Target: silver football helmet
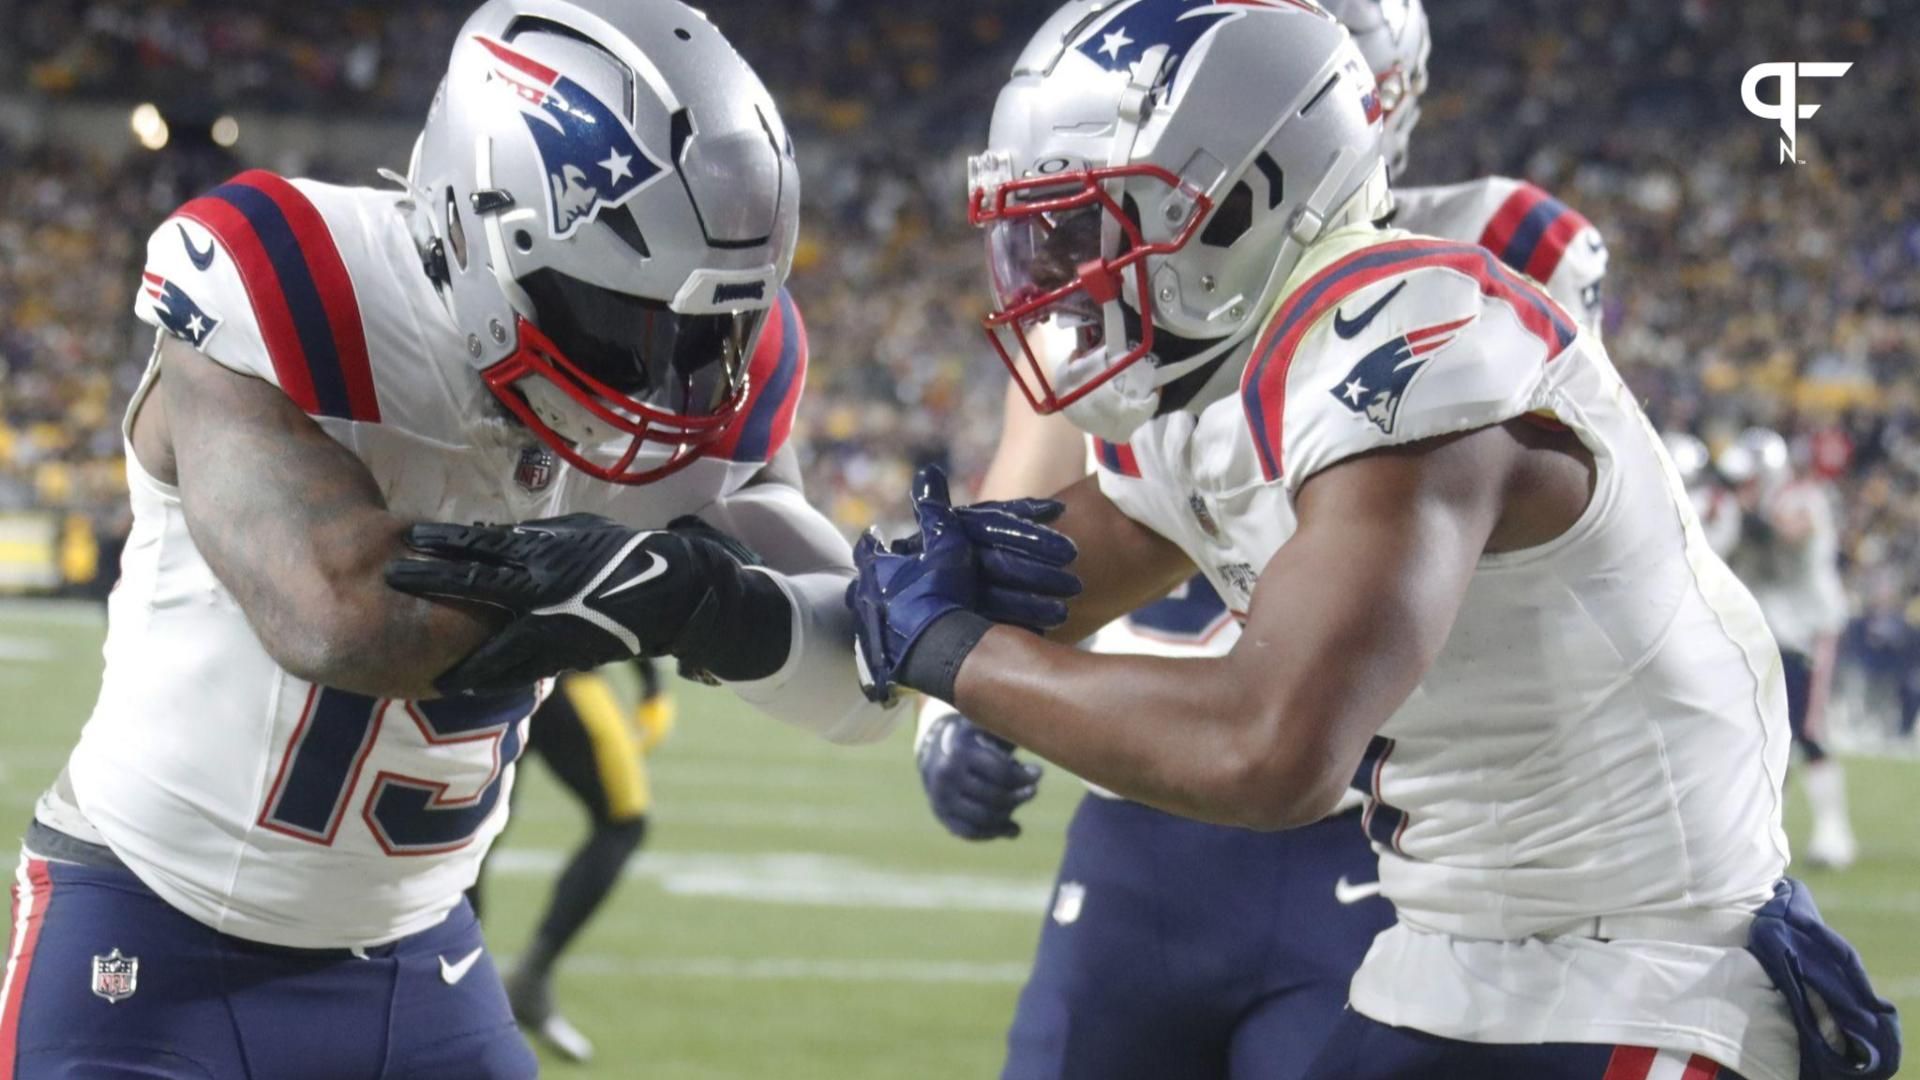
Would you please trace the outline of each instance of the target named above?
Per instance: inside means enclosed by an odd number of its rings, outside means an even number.
[[[483,379],[508,410],[569,462],[599,479],[642,484],[683,467],[710,449],[748,397],[748,363],[765,317],[789,271],[797,235],[799,186],[790,138],[762,82],[704,16],[676,0],[489,0],[464,24],[414,154],[409,180],[428,265]]]
[[[987,231],[990,279],[996,310],[985,319],[989,337],[1031,404],[1042,413],[1064,411],[1083,431],[1122,441],[1158,410],[1162,387],[1247,343],[1306,247],[1336,225],[1380,217],[1389,204],[1380,152],[1380,106],[1375,81],[1341,24],[1308,0],[1072,0],[1047,21],[1021,54],[994,110],[988,149],[969,162],[970,217]]]
[[[1716,460],[1718,471],[1730,484],[1743,487],[1750,483],[1756,483],[1762,491],[1770,491],[1784,485],[1792,476],[1791,453],[1786,440],[1776,432],[1762,427],[1751,427],[1741,432],[1720,454]]]
[[[1420,117],[1419,100],[1428,87],[1428,61],[1431,51],[1430,28],[1422,0],[1326,0],[1325,7],[1348,28],[1377,81],[1383,116],[1383,152],[1393,178],[1400,179],[1406,170],[1411,135]]]

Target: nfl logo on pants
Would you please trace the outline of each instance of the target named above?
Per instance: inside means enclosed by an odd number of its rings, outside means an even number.
[[[105,956],[94,956],[92,962],[92,992],[110,1003],[116,1003],[133,995],[137,989],[138,957],[124,957],[116,947],[111,953]]]

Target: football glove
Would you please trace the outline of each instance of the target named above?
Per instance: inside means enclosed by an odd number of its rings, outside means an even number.
[[[1014,810],[1034,798],[1042,768],[1017,761],[1012,743],[985,732],[957,713],[948,713],[933,722],[917,746],[917,762],[923,785],[936,818],[954,836],[971,841],[1019,837],[1021,829],[1013,819]]]
[[[887,702],[902,685],[946,699],[960,662],[994,620],[1042,632],[1062,624],[1067,616],[1066,600],[1080,592],[1079,580],[1064,568],[1077,554],[1071,541],[1039,521],[1014,512],[1010,505],[1049,520],[1060,513],[1059,504],[1041,501],[957,510],[951,504],[944,472],[929,465],[916,474],[913,502],[919,535],[889,544],[870,531],[855,546],[856,579],[848,588],[848,604],[855,617],[858,661],[863,687],[871,700]],[[905,664],[924,634],[944,620],[946,624],[933,649],[922,654],[911,672]],[[959,612],[968,619],[944,619]]]
[[[682,517],[660,531],[638,531],[597,515],[577,514],[507,526],[414,525],[407,531],[406,544],[425,558],[399,558],[388,564],[385,577],[390,587],[415,595],[477,602],[502,608],[513,618],[505,627],[435,681],[441,693],[489,693],[528,686],[542,678],[637,656],[676,656],[684,668],[735,681],[771,676],[786,662],[791,640],[792,602],[770,575],[747,569],[759,561],[748,548],[696,518]]]

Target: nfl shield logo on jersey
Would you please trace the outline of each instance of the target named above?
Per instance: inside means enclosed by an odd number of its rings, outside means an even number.
[[[514,480],[525,490],[536,493],[545,490],[552,482],[556,469],[555,456],[544,446],[533,445],[523,448],[515,469]]]
[[[137,957],[126,957],[116,948],[106,956],[93,956],[91,992],[110,1003],[116,1003],[132,996],[136,992],[139,961]]]
[[[1052,913],[1053,921],[1062,926],[1069,925],[1077,921],[1083,909],[1086,889],[1081,882],[1064,881],[1059,885]]]

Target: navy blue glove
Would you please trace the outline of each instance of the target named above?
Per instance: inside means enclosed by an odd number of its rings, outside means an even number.
[[[995,620],[1041,631],[1060,625],[1067,618],[1066,599],[1079,593],[1079,580],[1063,568],[1076,554],[1072,541],[1046,526],[1011,511],[1014,504],[960,511],[951,506],[944,472],[929,465],[916,474],[913,500],[918,536],[887,545],[871,532],[859,538],[854,551],[858,576],[848,589],[847,602],[855,617],[860,674],[866,694],[874,701],[888,701],[899,684],[940,696],[950,696],[952,679],[965,656]],[[930,628],[945,623],[935,649],[917,658],[911,675],[903,669],[910,655]],[[1044,512],[1051,505],[1035,500],[1020,508]]]
[[[1013,818],[1014,810],[1034,798],[1043,769],[1016,760],[1013,744],[983,731],[955,712],[936,720],[920,742],[917,752],[918,768],[935,816],[952,835],[971,841],[1018,837],[1022,831]]]
[[[1802,1080],[1885,1080],[1898,1073],[1903,1048],[1897,1009],[1873,989],[1858,953],[1844,938],[1825,924],[1805,884],[1786,877],[1776,884],[1775,897],[1757,912],[1749,933],[1748,948],[1788,1002],[1799,1036]]]

